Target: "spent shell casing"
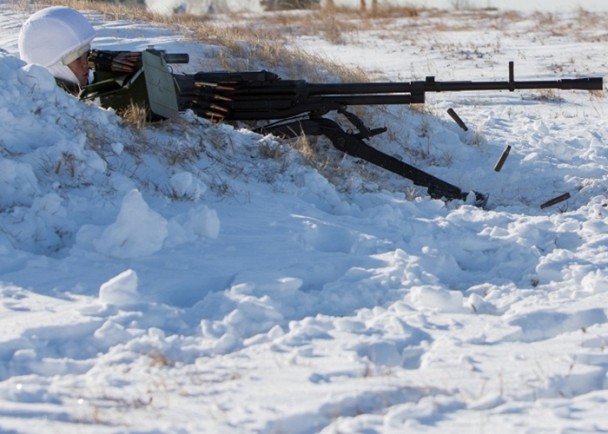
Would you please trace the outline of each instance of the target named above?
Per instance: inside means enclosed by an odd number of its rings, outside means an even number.
[[[570,193],[566,192],[556,197],[545,202],[545,203],[541,204],[540,208],[543,209],[561,202],[566,200],[570,198]]]
[[[447,111],[448,113],[452,118],[464,131],[468,131],[468,127],[466,125],[458,115],[452,108],[449,108]]]
[[[498,173],[502,168],[509,154],[511,149],[511,145],[507,145],[507,146],[503,151],[500,157],[496,163],[494,169]]]

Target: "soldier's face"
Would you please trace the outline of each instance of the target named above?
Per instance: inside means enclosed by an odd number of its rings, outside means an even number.
[[[88,53],[86,53],[66,66],[73,72],[78,79],[81,86],[88,84],[89,73],[88,58]]]

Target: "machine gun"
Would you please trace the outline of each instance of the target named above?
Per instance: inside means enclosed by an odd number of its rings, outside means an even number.
[[[153,115],[163,118],[171,118],[181,111],[191,109],[198,115],[214,121],[273,121],[256,131],[287,137],[296,137],[303,134],[327,137],[337,149],[347,154],[364,160],[411,180],[414,184],[425,187],[431,197],[452,200],[467,200],[468,193],[453,185],[370,146],[365,140],[386,131],[386,127],[368,128],[361,119],[346,109],[352,106],[424,104],[426,92],[493,91],[507,90],[554,89],[603,90],[603,79],[599,77],[536,81],[515,81],[513,61],[509,63],[509,77],[507,81],[436,81],[434,77],[428,77],[423,81],[400,82],[340,83],[309,83],[303,80],[282,80],[275,74],[267,71],[247,72],[201,72],[191,75],[172,74],[166,65],[167,61],[187,62],[187,55],[178,55],[172,59],[157,50],[147,50],[142,53],[142,66],[129,80],[140,79],[139,94],[143,83],[140,74],[145,76],[144,103]],[[356,131],[346,130],[335,121],[324,116],[330,112],[342,114]],[[488,195],[473,191],[475,205],[484,206]],[[107,105],[115,107],[111,100],[116,95],[105,95]]]

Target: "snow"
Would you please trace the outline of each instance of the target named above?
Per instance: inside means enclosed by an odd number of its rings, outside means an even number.
[[[318,161],[310,162],[289,143],[253,133],[244,126],[215,125],[186,112],[177,120],[135,130],[110,111],[80,102],[59,89],[45,70],[16,58],[16,31],[27,15],[4,1],[0,21],[0,123],[0,431],[9,433],[74,432],[117,433],[212,433],[590,432],[608,431],[606,408],[608,401],[608,300],[607,101],[603,93],[580,91],[428,94],[425,107],[369,108],[362,117],[370,127],[387,126],[389,130],[369,143],[461,187],[490,194],[487,208],[433,199],[408,181],[340,154],[320,139]],[[433,74],[440,80],[506,80],[508,60],[514,60],[516,78],[534,80],[603,75],[608,57],[604,15],[583,13],[482,15],[465,12],[431,13],[344,33],[341,45],[316,36],[290,35],[287,44],[369,72],[371,79],[418,80]],[[94,47],[138,50],[150,46],[191,55],[191,68],[217,69],[221,47],[198,43],[172,30],[105,17],[86,11],[99,34]],[[464,132],[445,113],[452,106],[470,128]],[[513,148],[500,173],[492,169],[506,146]],[[543,209],[539,205],[565,192],[571,199]],[[257,16],[218,16],[217,23],[250,19]]]

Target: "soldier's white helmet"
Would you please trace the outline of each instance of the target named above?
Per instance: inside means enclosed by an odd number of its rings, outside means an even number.
[[[90,44],[95,36],[95,30],[89,22],[81,13],[74,9],[62,6],[55,6],[43,9],[30,16],[22,26],[19,34],[18,45],[20,56],[23,60],[29,63],[35,63],[47,67],[60,63],[66,65],[75,60],[90,49]]]

